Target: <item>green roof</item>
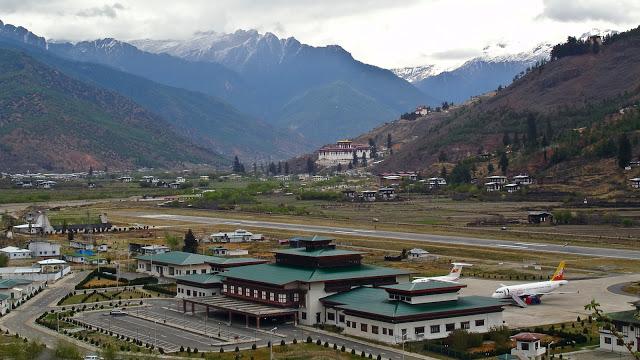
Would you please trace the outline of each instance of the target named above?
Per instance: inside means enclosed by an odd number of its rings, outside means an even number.
[[[273,252],[280,254],[286,254],[302,256],[311,257],[326,257],[331,256],[350,255],[354,255],[361,254],[361,252],[346,250],[330,248],[326,248],[312,249],[308,250],[305,248],[288,248],[290,249],[277,250]]]
[[[400,291],[405,292],[409,292],[431,290],[439,289],[444,288],[457,288],[466,287],[466,285],[443,281],[433,280],[428,281],[412,283],[412,282],[401,283],[399,284],[382,286],[381,288]]]
[[[344,267],[324,268],[307,268],[276,264],[259,264],[232,268],[222,274],[224,277],[270,284],[281,285],[297,281],[304,282],[313,282],[335,280],[372,277],[409,274],[408,271],[390,268],[380,267],[369,265],[360,265]]]
[[[445,301],[419,304],[411,304],[397,300],[389,300],[389,295],[383,288],[360,287],[352,290],[328,296],[321,299],[322,302],[327,302],[334,303],[340,309],[354,311],[392,318],[398,318],[410,316],[429,315],[434,315],[445,312],[471,310],[475,309],[501,306],[503,304],[499,300],[488,297],[474,296],[459,297],[458,300]]]
[[[176,281],[185,281],[194,283],[205,284],[214,284],[222,282],[222,276],[215,274],[192,274],[188,275],[176,277]]]
[[[251,258],[228,258],[209,256],[178,251],[171,251],[160,254],[138,256],[136,259],[156,262],[173,265],[195,265],[207,263],[216,264],[236,264],[249,263],[263,260]]]
[[[10,298],[10,296],[6,294],[0,294],[0,301],[6,300]]]
[[[4,279],[0,280],[0,289],[8,289],[18,285],[27,285],[32,283],[32,281],[31,280],[23,279]]]
[[[624,323],[640,325],[640,318],[636,317],[636,314],[638,314],[638,310],[630,310],[626,311],[609,313],[606,315],[613,321],[624,322]]]
[[[335,240],[335,238],[323,236],[315,235],[313,236],[297,236],[290,239],[290,241],[304,241],[311,242],[316,241],[320,242],[331,241]]]

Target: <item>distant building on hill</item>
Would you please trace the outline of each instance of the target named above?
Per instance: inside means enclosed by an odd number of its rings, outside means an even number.
[[[341,140],[335,144],[324,146],[317,151],[318,155],[318,159],[316,163],[321,166],[337,166],[338,164],[347,165],[352,162],[355,154],[356,154],[359,163],[364,156],[366,159],[370,159],[371,155],[371,148],[369,145],[361,144],[356,144],[349,140]]]

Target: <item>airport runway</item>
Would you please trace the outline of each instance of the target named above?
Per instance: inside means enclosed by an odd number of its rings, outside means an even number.
[[[507,250],[529,252],[548,252],[596,257],[602,257],[624,259],[640,260],[640,251],[634,250],[578,246],[546,243],[524,242],[467,237],[426,234],[366,229],[283,223],[276,222],[249,220],[238,220],[210,217],[163,214],[134,214],[133,216],[144,218],[186,222],[215,225],[232,225],[240,227],[256,227],[314,233],[324,233],[390,239],[396,239],[437,243],[465,245],[495,248],[502,248]]]

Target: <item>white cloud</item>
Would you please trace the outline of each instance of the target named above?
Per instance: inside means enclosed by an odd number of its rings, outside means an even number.
[[[610,28],[621,30],[637,26],[640,20],[635,2],[623,0],[627,5],[603,6],[604,1],[502,0],[320,0],[191,0],[185,1],[163,0],[49,0],[45,2],[32,0],[1,0],[0,7],[3,21],[24,26],[38,34],[53,39],[83,40],[110,37],[126,40],[144,38],[186,38],[198,31],[218,31],[231,32],[237,29],[256,29],[262,32],[270,31],[281,37],[293,36],[305,43],[317,46],[339,44],[361,61],[385,67],[396,67],[435,63],[441,66],[455,65],[479,53],[488,44],[503,43],[516,44],[522,51],[542,41],[561,41],[568,35],[579,35],[593,27]],[[624,13],[609,8],[629,9]]]

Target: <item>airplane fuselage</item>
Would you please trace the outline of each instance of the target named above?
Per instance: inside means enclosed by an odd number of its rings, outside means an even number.
[[[514,296],[522,297],[535,296],[541,296],[550,293],[567,284],[567,280],[557,280],[555,281],[546,281],[531,283],[514,285],[504,286],[497,289],[492,295],[493,298],[504,299],[508,299]]]

